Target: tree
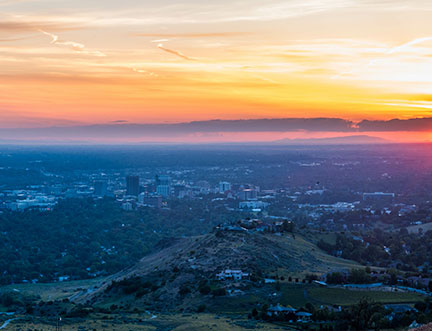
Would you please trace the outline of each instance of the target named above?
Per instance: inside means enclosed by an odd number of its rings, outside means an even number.
[[[206,309],[206,305],[204,304],[202,304],[198,306],[197,311],[199,313],[204,312]]]
[[[363,269],[352,269],[349,277],[349,281],[356,284],[362,284],[369,283],[371,280],[371,278],[369,274]]]
[[[384,309],[382,305],[370,300],[367,298],[362,298],[357,304],[352,306],[350,310],[351,320],[352,326],[357,330],[367,330],[374,327],[373,323],[375,323],[381,319],[384,311]]]
[[[344,278],[342,274],[339,272],[332,272],[334,273],[329,273],[327,276],[327,282],[330,284],[341,284],[344,282]]]
[[[307,304],[306,302],[305,308],[308,312],[313,314],[315,312],[315,308],[309,301]]]
[[[387,272],[390,274],[390,285],[396,285],[397,283],[397,273],[395,269],[391,269]]]
[[[199,291],[202,295],[206,295],[210,294],[211,290],[211,289],[209,285],[203,285],[199,287]]]
[[[255,318],[257,318],[258,314],[259,314],[257,309],[255,307],[252,311],[252,316]]]
[[[192,291],[191,290],[187,285],[182,285],[179,290],[179,294],[182,296],[184,296]]]

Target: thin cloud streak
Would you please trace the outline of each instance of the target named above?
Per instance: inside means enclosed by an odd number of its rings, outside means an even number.
[[[87,50],[84,44],[82,44],[77,42],[64,40],[59,39],[59,36],[45,31],[40,29],[38,30],[45,35],[50,37],[52,39],[51,42],[52,44],[69,47],[70,48],[77,53],[89,55],[100,57],[104,57],[107,55],[99,51]]]
[[[74,30],[77,28],[60,22],[48,22],[41,20],[35,20],[31,19],[25,20],[9,20],[6,18],[0,16],[0,20],[4,20],[0,24],[0,33],[4,32],[9,34],[13,33],[17,34],[26,33],[33,33],[38,30],[50,30],[61,31]]]
[[[386,58],[388,57],[404,51],[405,50],[409,49],[409,47],[424,43],[432,40],[432,35],[427,37],[415,38],[415,39],[394,47],[388,48],[380,53]],[[379,58],[377,57],[370,60],[365,64],[360,66],[360,71],[364,71],[369,68],[373,66],[377,66],[383,58],[381,57]],[[356,68],[350,69],[352,70],[345,71],[333,76],[332,79],[338,79],[344,76],[348,76],[356,72]],[[396,104],[389,104],[388,105],[396,106]]]
[[[169,39],[156,39],[158,40],[153,40],[150,42],[155,43],[160,43],[169,41]]]
[[[31,38],[29,37],[24,37],[22,38],[12,38],[4,39],[0,39],[0,42],[12,42],[24,40]]]
[[[158,44],[157,47],[162,50],[168,53],[174,54],[175,55],[186,60],[191,61],[197,61],[197,59],[189,57],[178,51],[166,48],[165,48],[163,44]]]
[[[407,48],[411,46],[412,46],[423,43],[428,41],[432,41],[432,37],[425,37],[421,38],[418,38],[410,41],[406,43],[399,46],[393,48],[386,52],[386,54],[394,54],[394,53],[402,51]]]
[[[251,33],[245,32],[218,32],[214,33],[139,33],[135,36],[142,37],[165,38],[196,38],[219,37],[229,37],[249,35]]]
[[[144,74],[155,77],[159,77],[158,76],[156,73],[148,71],[148,70],[141,69],[133,67],[134,68],[131,68],[134,72],[142,74]]]

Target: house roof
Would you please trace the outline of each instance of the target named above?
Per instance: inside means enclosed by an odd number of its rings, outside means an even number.
[[[297,310],[291,307],[286,307],[279,305],[281,304],[276,304],[278,305],[272,306],[268,309],[269,311],[286,312],[294,312]]]
[[[297,312],[296,315],[299,316],[304,317],[308,317],[312,316],[312,314],[307,312]]]

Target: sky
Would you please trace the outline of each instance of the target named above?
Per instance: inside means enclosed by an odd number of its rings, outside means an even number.
[[[241,119],[319,117],[343,118],[350,121],[425,118],[432,116],[432,2],[425,0],[225,0],[214,1],[182,0],[107,0],[103,1],[77,0],[0,0],[0,128],[24,128],[129,123],[173,123],[219,119],[228,120]],[[422,132],[420,140],[429,138],[429,133]]]

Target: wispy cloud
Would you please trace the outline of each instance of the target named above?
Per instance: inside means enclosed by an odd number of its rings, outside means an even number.
[[[157,45],[158,48],[168,53],[174,54],[175,55],[186,60],[191,61],[197,61],[197,59],[187,56],[179,51],[174,50],[166,48],[163,44],[162,44],[161,43]]]
[[[158,76],[156,73],[143,69],[141,69],[133,67],[131,69],[135,72],[137,73],[144,74],[155,77],[159,77]]]
[[[76,29],[76,27],[58,22],[50,22],[34,20],[30,19],[26,20],[22,19],[18,20],[11,20],[4,17],[0,17],[0,33],[9,33],[7,34],[16,33],[34,33],[39,30],[51,30],[60,31],[71,30]]]
[[[14,38],[0,39],[0,42],[10,42],[19,41],[27,39],[29,39],[29,37],[24,37],[22,38]]]
[[[141,37],[166,38],[196,38],[219,37],[230,37],[247,35],[251,34],[248,32],[217,32],[213,33],[139,33],[135,35]]]
[[[153,40],[150,42],[155,43],[160,43],[169,41],[169,39],[155,39],[157,40]]]
[[[97,50],[87,50],[84,44],[72,41],[63,40],[58,37],[60,36],[45,31],[40,29],[38,30],[45,35],[50,37],[51,39],[51,43],[56,45],[63,46],[67,47],[78,53],[83,54],[100,57],[104,57],[107,55]]]
[[[175,4],[165,5],[157,4],[139,0],[133,9],[125,10],[123,5],[119,2],[117,10],[113,10],[114,6],[104,11],[83,1],[76,1],[76,9],[81,9],[69,15],[30,15],[26,13],[20,16],[23,21],[32,22],[37,19],[41,21],[35,25],[43,30],[51,30],[50,25],[58,24],[62,26],[66,24],[77,26],[95,27],[114,26],[118,27],[133,26],[192,24],[203,24],[250,21],[257,21],[261,22],[306,16],[312,14],[344,9],[399,11],[414,10],[432,10],[432,5],[429,0],[418,0],[414,1],[402,0],[393,0],[389,1],[381,0],[368,1],[342,0],[249,0],[247,7],[243,1],[238,0],[210,2],[194,2],[193,7],[189,1],[181,1]],[[152,37],[161,36],[168,36],[174,38],[217,37],[225,37],[245,34],[249,32],[204,32],[202,33],[138,33],[137,35]],[[17,22],[16,28],[25,28],[33,23],[25,23]],[[4,1],[11,5],[19,0]]]
[[[398,101],[392,101],[394,102],[383,103],[384,105],[400,107],[417,108],[428,109],[432,109],[432,102],[416,102]]]
[[[431,82],[430,75],[425,74],[431,70],[428,48],[417,46],[424,43],[432,42],[432,36],[427,36],[413,39],[396,46],[390,46],[385,44],[355,47],[351,46],[352,54],[346,54],[351,56],[351,61],[354,61],[357,57],[358,64],[354,66],[351,62],[348,70],[342,70],[337,74],[332,77],[332,79],[348,78],[359,79],[363,79],[367,76],[367,80],[378,80]],[[393,67],[397,66],[399,71],[395,74]],[[411,70],[416,67],[418,69],[423,68],[423,70]]]

